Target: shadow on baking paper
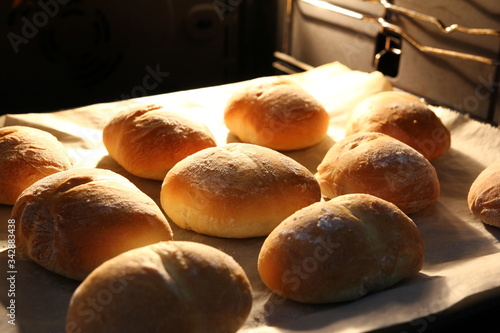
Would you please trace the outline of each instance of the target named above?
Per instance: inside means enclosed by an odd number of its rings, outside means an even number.
[[[441,193],[438,202],[417,213],[409,214],[418,227],[424,242],[425,256],[425,267],[430,268],[435,265],[484,256],[498,252],[495,245],[500,238],[500,229],[496,230],[490,228],[486,228],[480,220],[472,215],[468,207],[467,198],[470,187],[480,172],[484,169],[483,165],[452,147],[447,153],[432,162],[437,172],[441,188]]]
[[[8,228],[8,222],[11,217],[11,213],[13,206],[13,205],[0,204],[0,241],[4,241],[6,245],[7,243],[9,233]]]
[[[425,317],[440,311],[448,305],[444,300],[448,289],[445,280],[439,276],[429,276],[420,272],[418,275],[404,280],[393,286],[382,291],[367,295],[357,300],[347,302],[313,305],[315,304],[305,304],[283,299],[275,295],[270,296],[264,305],[264,309],[269,309],[263,315],[262,319],[266,324],[283,329],[292,331],[311,330],[321,330],[327,332],[345,331],[349,330],[358,331],[371,331],[403,322],[408,323],[418,318]]]
[[[454,208],[462,217],[465,222],[472,225],[484,235],[491,240],[500,240],[500,229],[483,223],[478,218],[473,216],[468,209],[467,197],[470,187],[477,177],[487,166],[480,163],[476,160],[461,152],[456,149],[452,148],[447,153],[432,162],[436,169],[440,180],[443,201],[448,201],[452,198],[459,200],[459,204]]]
[[[160,205],[160,194],[162,181],[154,180],[139,177],[132,174],[126,170],[117,162],[110,155],[104,155],[99,161],[95,167],[98,168],[110,170],[119,174],[123,176],[129,180],[135,185],[143,192],[153,199],[157,205]]]
[[[411,215],[420,232],[424,245],[424,269],[430,269],[462,260],[477,258],[498,252],[498,248],[493,244],[497,241],[487,232],[485,232],[484,227],[481,222],[473,218],[465,208],[467,203],[460,200],[451,200],[443,198],[432,206],[418,214]]]
[[[488,232],[499,241],[500,241],[500,228],[496,227],[486,224],[484,224],[484,230]]]
[[[14,332],[24,333],[39,332],[37,333],[64,332],[67,309],[72,295],[74,291],[80,282],[69,279],[47,270],[24,256],[16,255],[14,271],[4,270],[4,276],[0,280],[0,300],[1,304],[0,313],[6,313],[0,321],[0,331],[6,333]],[[3,250],[0,254],[0,267],[7,267],[8,253]],[[14,320],[15,326],[7,321]]]
[[[480,163],[466,154],[452,147],[443,155],[431,161],[431,164],[435,167],[441,186],[441,193],[447,196],[452,196],[456,198],[460,198],[466,200],[470,187],[475,179],[484,168],[484,165]]]
[[[311,147],[298,150],[288,151],[279,151],[289,157],[293,159],[307,168],[312,174],[316,173],[318,165],[321,163],[328,150],[332,147],[335,142],[331,137],[327,136],[323,141]],[[237,136],[230,132],[229,132],[227,136],[226,143],[243,143]]]

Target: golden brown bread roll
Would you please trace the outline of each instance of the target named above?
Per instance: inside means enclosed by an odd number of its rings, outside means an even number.
[[[413,221],[394,205],[386,201],[368,194],[351,194],[337,197],[329,201],[316,203],[300,210],[285,220],[266,238],[258,258],[258,271],[263,281],[272,291],[286,298],[305,303],[324,303],[356,300],[364,295],[382,290],[418,273],[423,265],[424,254],[422,241],[418,230]]]
[[[294,160],[276,151],[260,146],[242,143],[232,143],[221,147],[209,148],[194,154],[181,161],[169,171],[162,185],[161,192],[161,204],[165,212],[171,220],[182,228],[213,236],[233,238],[257,237],[266,235],[285,218],[297,210],[321,199],[320,188],[312,173]]]
[[[414,213],[437,201],[440,193],[440,185],[435,169],[425,157],[414,149],[402,142],[384,134],[371,132],[350,135],[334,144],[327,153],[317,170],[316,177],[319,182],[324,196],[331,198],[348,193],[365,193],[374,195],[395,204],[406,213]]]
[[[16,238],[18,250],[40,265],[51,271],[76,280],[81,280],[104,261],[118,254],[130,249],[164,240],[172,240],[173,234],[167,220],[155,202],[124,177],[108,170],[88,168],[76,168],[48,176],[34,183],[21,194],[13,207],[12,216],[16,223]]]
[[[103,129],[103,142],[110,156],[129,172],[139,177],[157,180],[163,180],[168,170],[185,157],[202,149],[215,146],[216,142],[212,134],[205,125],[175,113],[168,112],[162,106],[150,105],[135,110],[122,112],[113,118]]]
[[[468,206],[471,212],[485,223],[500,228],[500,160],[491,164],[479,174],[472,184],[468,193]]]
[[[449,150],[451,143],[451,136],[449,131],[427,104],[416,97],[405,92],[391,91],[385,91],[373,95],[365,99],[356,106],[351,115],[346,128],[346,136],[357,133],[364,132],[380,132],[391,136],[409,145],[421,153],[429,160],[434,159],[442,155]]]
[[[72,163],[61,142],[58,141],[56,137],[45,131],[34,128],[23,126],[9,126],[0,129],[0,168],[1,172],[0,183],[0,204],[13,205],[17,198],[23,190],[38,180],[44,177],[57,172],[70,169],[72,167]]]
[[[229,333],[236,332],[244,323],[250,311],[252,304],[251,286],[245,272],[232,257],[210,246],[192,242],[173,241],[159,243],[126,252],[104,263],[89,275],[74,292],[69,306],[66,323],[66,333],[78,332],[83,333],[113,333],[132,332],[185,333],[212,332]]]
[[[278,77],[258,78],[234,94],[227,103],[224,114],[224,120],[227,128],[243,142],[255,144],[278,150],[296,150],[312,146],[319,143],[326,137],[329,121],[329,117],[323,106],[315,98],[294,82]]]

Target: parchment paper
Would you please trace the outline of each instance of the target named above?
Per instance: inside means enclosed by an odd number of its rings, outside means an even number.
[[[425,245],[425,266],[416,277],[404,281],[389,289],[352,302],[322,305],[306,305],[283,299],[271,293],[263,284],[258,274],[256,260],[264,238],[234,240],[205,236],[181,229],[171,222],[175,240],[191,240],[214,246],[233,256],[243,267],[252,283],[254,298],[253,310],[240,332],[361,332],[378,329],[401,323],[415,323],[415,328],[425,327],[427,321],[439,320],[439,313],[461,302],[477,295],[484,297],[500,293],[500,230],[483,224],[468,211],[466,200],[468,190],[474,179],[487,165],[500,158],[500,133],[498,128],[472,120],[465,116],[449,109],[432,107],[452,133],[452,147],[445,155],[433,161],[441,183],[441,196],[437,203],[421,212],[411,215],[420,230]],[[102,129],[109,119],[122,110],[149,104],[163,105],[169,110],[192,116],[208,125],[220,145],[238,140],[223,125],[223,107],[234,90],[249,82],[240,82],[232,84],[88,106],[71,110],[40,114],[3,115],[0,119],[0,126],[25,125],[47,130],[63,142],[74,162],[75,167],[96,167],[110,169],[127,177],[159,204],[160,182],[138,178],[128,173],[109,157],[101,141]],[[14,297],[7,295],[12,288],[7,261],[7,227],[11,206],[0,206],[0,261],[4,278],[0,279],[0,332],[63,332],[67,305],[78,282],[64,278],[46,270],[22,256],[16,255]],[[344,127],[352,107],[363,98],[378,91],[392,89],[380,72],[366,73],[352,71],[337,62],[304,73],[287,76],[299,83],[323,103],[331,116],[329,135],[323,142],[312,148],[286,153],[314,172],[331,145],[344,136]],[[9,324],[9,304],[13,298],[15,302],[15,325]]]

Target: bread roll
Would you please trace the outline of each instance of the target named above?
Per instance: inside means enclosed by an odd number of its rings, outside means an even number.
[[[385,91],[373,95],[367,98],[358,104],[353,111],[346,127],[346,136],[357,133],[364,132],[378,132],[386,134],[395,138],[409,145],[424,155],[428,160],[432,160],[442,155],[449,150],[451,142],[451,136],[449,131],[427,104],[416,97],[407,93],[394,91]]]
[[[299,302],[310,303],[324,303],[350,301],[358,299],[369,293],[380,291],[418,273],[423,265],[424,254],[422,241],[418,230],[413,221],[394,205],[386,201],[368,194],[351,194],[337,197],[329,201],[316,203],[300,210],[285,220],[266,238],[258,258],[258,271],[264,283],[274,292],[282,296]]]
[[[210,246],[192,242],[171,241],[159,243],[128,251],[104,263],[89,275],[74,292],[69,306],[66,323],[66,333],[78,332],[83,333],[110,333],[135,332],[182,333],[213,332],[227,333],[236,332],[245,321],[250,311],[252,303],[251,287],[245,272],[232,257]]]
[[[440,192],[440,185],[435,169],[425,157],[414,149],[402,142],[384,134],[371,132],[351,135],[337,142],[331,147],[318,167],[316,177],[319,182],[324,196],[331,198],[344,194],[357,193],[365,193],[374,195],[395,204],[407,214],[419,211],[438,200]]]
[[[12,214],[16,222],[16,238],[18,251],[25,254],[34,261],[49,270],[73,279],[82,280],[96,267],[113,256],[130,249],[164,240],[171,240],[173,236],[172,231],[165,217],[155,202],[125,178],[109,170],[86,168],[78,168],[57,173],[46,177],[27,188],[20,196],[13,207]]]
[[[320,188],[312,173],[294,160],[276,151],[260,146],[241,143],[232,143],[221,147],[209,148],[188,157],[172,168],[166,176],[161,189],[161,204],[168,217],[182,228],[213,236],[233,238],[241,238],[265,236],[285,218],[297,210],[321,199]]]
[[[171,168],[179,161],[193,153],[208,147],[212,147],[216,145],[215,139],[206,126],[175,113],[168,112],[162,106],[149,105],[143,108],[120,113],[109,122],[103,129],[103,142],[110,156],[114,159],[126,170],[136,176],[156,180],[163,180],[167,172]]]
[[[46,131],[24,126],[9,126],[0,129],[0,168],[1,172],[0,183],[0,204],[13,205],[17,198],[23,190],[38,180],[44,177],[57,172],[70,169],[72,167],[72,163],[61,142],[58,141],[56,137]]]
[[[471,212],[485,223],[500,228],[500,160],[499,160],[491,164],[480,173],[472,184],[468,193],[468,206]]]
[[[227,128],[243,142],[255,144],[278,150],[296,150],[312,146],[319,143],[326,137],[329,121],[329,117],[323,106],[311,95],[296,83],[279,77],[256,79],[247,86],[235,93],[227,103],[224,114],[224,118]]]

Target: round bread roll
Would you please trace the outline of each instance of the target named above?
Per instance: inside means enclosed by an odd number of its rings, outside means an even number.
[[[0,169],[2,174],[0,178],[0,204],[13,205],[22,191],[38,180],[55,173],[72,168],[72,163],[61,142],[58,141],[56,137],[46,131],[24,126],[9,126],[0,129]]]
[[[329,116],[322,105],[299,85],[291,81],[277,77],[255,79],[251,84],[238,91],[229,99],[224,112],[224,120],[227,128],[243,142],[255,144],[278,150],[298,150],[318,144],[326,137],[329,121]]]
[[[104,263],[93,271],[78,287],[71,298],[66,321],[66,332],[95,333],[131,332],[186,333],[209,332],[231,333],[236,331],[242,326],[250,312],[252,304],[252,290],[245,272],[233,258],[221,251],[210,246],[192,242],[172,241],[154,244],[125,252]]]
[[[471,212],[485,223],[500,228],[500,160],[499,160],[491,164],[480,173],[472,184],[468,193],[468,206]]]
[[[302,209],[286,219],[267,237],[261,249],[258,259],[258,271],[264,283],[274,292],[286,298],[305,303],[324,303],[350,301],[358,299],[369,293],[380,291],[418,273],[422,267],[424,255],[422,239],[416,226],[410,218],[394,205],[386,201],[368,194],[350,194],[338,197],[326,202],[319,202]]]
[[[106,260],[130,249],[164,240],[171,240],[173,236],[171,228],[162,212],[153,200],[125,178],[109,170],[86,168],[76,168],[48,176],[34,183],[21,194],[13,207],[12,215],[16,222],[16,239],[18,251],[49,270],[73,279],[82,280],[95,268]]]
[[[393,203],[407,214],[419,211],[438,200],[440,192],[440,186],[436,171],[429,161],[421,154],[406,144],[385,134],[370,132],[354,134],[339,141],[331,147],[318,167],[316,177],[321,187],[323,195],[330,198],[345,194],[356,193],[365,193],[374,195]]]
[[[451,143],[451,136],[449,131],[427,104],[416,97],[408,93],[393,91],[384,91],[373,95],[365,99],[356,106],[348,122],[346,129],[346,136],[357,133],[364,132],[378,132],[386,134],[395,138],[409,145],[424,155],[428,160],[432,160],[442,155],[449,150]]]
[[[213,236],[232,238],[244,238],[265,236],[285,218],[297,210],[322,199],[319,185],[310,171],[294,160],[276,151],[260,146],[242,143],[232,143],[221,147],[209,148],[189,156],[171,169],[165,178],[161,190],[161,204],[165,212],[172,221],[182,228]]]
[[[103,129],[103,142],[110,156],[114,159],[126,170],[135,176],[156,180],[163,180],[167,172],[179,161],[193,153],[206,148],[216,146],[215,138],[206,126],[177,114],[166,111],[161,106],[149,105],[144,108],[123,112],[114,117]]]

